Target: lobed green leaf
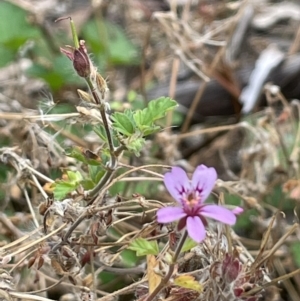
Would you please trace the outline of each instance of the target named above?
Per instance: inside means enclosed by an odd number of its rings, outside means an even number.
[[[137,256],[153,255],[157,255],[159,252],[157,241],[149,241],[143,238],[138,238],[133,241],[130,244],[128,248],[129,249],[135,251]]]

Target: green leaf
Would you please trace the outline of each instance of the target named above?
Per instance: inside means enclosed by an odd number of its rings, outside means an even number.
[[[132,112],[128,110],[127,110],[123,113],[117,112],[112,115],[113,125],[114,129],[124,135],[129,136],[133,135],[135,131],[135,125],[133,117]]]
[[[27,40],[32,39],[40,38],[41,34],[39,30],[28,23],[27,18],[27,13],[23,10],[16,6],[9,3],[5,1],[0,1],[0,26],[1,30],[0,39],[0,67],[5,65],[14,58],[17,53],[19,49]],[[4,54],[8,54],[7,56]]]
[[[76,172],[70,171],[66,171],[68,177],[70,181],[68,182],[73,183],[77,183],[81,181],[83,179],[82,176],[79,171],[74,171]]]
[[[174,100],[168,97],[162,97],[155,100],[150,101],[147,108],[151,114],[154,120],[154,121],[159,119],[165,116],[167,112],[173,109],[177,106],[177,102]]]
[[[176,107],[177,105],[176,101],[171,99],[171,98],[166,97],[162,97],[155,100],[150,101],[146,109],[136,111],[133,116],[136,123],[139,128],[142,132],[144,128],[145,130],[145,126],[153,126],[153,123],[157,120],[165,116],[167,112]]]
[[[153,117],[151,116],[151,112],[150,112],[146,109],[142,109],[144,110],[137,110],[134,114],[134,119],[139,129],[141,129],[145,126],[151,126],[153,122]]]
[[[81,82],[78,76],[72,76],[72,73],[74,73],[71,62],[65,57],[59,54],[53,61],[49,61],[47,65],[43,65],[36,63],[26,70],[26,74],[32,77],[36,77],[44,79],[50,86],[52,90],[57,91],[62,87],[67,84],[78,84]]]
[[[85,179],[80,182],[80,183],[85,190],[89,190],[95,187],[95,183],[90,179]]]
[[[185,252],[190,250],[199,244],[196,243],[196,242],[189,237],[185,240],[185,241],[183,246],[181,250],[181,252]]]
[[[96,184],[98,183],[105,173],[105,169],[104,171],[101,167],[97,166],[94,166],[90,165],[89,168],[89,175],[93,182]]]
[[[54,198],[60,200],[67,196],[67,194],[75,190],[79,185],[79,183],[71,183],[63,181],[59,181],[52,185],[56,186],[54,188],[53,194],[54,192]]]
[[[75,159],[88,165],[93,165],[98,166],[100,165],[102,160],[95,154],[94,155],[91,151],[82,149],[76,146],[66,151],[66,155]]]
[[[147,136],[154,133],[159,132],[157,131],[161,130],[161,127],[153,125],[154,126],[144,126],[140,128],[142,129],[139,129],[143,132],[143,136]]]
[[[84,26],[82,33],[86,40],[88,44],[89,48],[95,55],[98,60],[98,65],[103,66],[104,62],[109,65],[125,65],[138,63],[138,49],[126,36],[124,31],[121,27],[108,21],[92,20]]]
[[[107,142],[107,138],[106,133],[104,127],[105,126],[98,124],[100,125],[97,125],[93,127],[93,131],[99,136],[102,141]]]
[[[76,147],[66,150],[65,154],[68,156],[73,158],[81,162],[86,163],[86,159],[82,153],[79,148]]]
[[[145,143],[145,139],[141,137],[140,138],[136,137],[131,138],[133,139],[129,139],[127,143],[125,143],[128,150],[133,151],[137,157],[138,155],[139,157],[140,152],[142,149]]]
[[[159,251],[157,241],[147,241],[146,239],[142,238],[138,238],[131,242],[128,248],[129,249],[135,251],[136,251],[137,256],[151,255],[157,255]]]
[[[64,198],[67,194],[75,190],[79,187],[80,183],[83,179],[81,173],[78,171],[66,171],[67,179],[66,178],[65,180],[66,176],[62,176],[64,180],[58,180],[50,186],[54,186],[54,191],[53,189],[54,197],[59,200],[60,200]]]
[[[131,250],[125,249],[120,254],[121,259],[122,257],[122,263],[127,267],[134,267],[138,265],[139,258],[136,256],[136,252],[135,252]]]

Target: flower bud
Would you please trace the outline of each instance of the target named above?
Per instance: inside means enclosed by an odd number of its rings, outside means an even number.
[[[73,64],[74,68],[77,72],[78,75],[82,77],[88,77],[90,74],[91,73],[90,62],[85,45],[85,41],[84,40],[80,40],[79,45],[79,49],[75,49],[74,52],[74,57]]]
[[[84,101],[89,102],[93,102],[93,99],[90,94],[82,90],[78,89],[77,88],[77,92],[81,100],[82,99]]]
[[[108,88],[105,80],[98,72],[96,75],[96,83],[97,87],[101,94],[102,99],[106,98],[105,97],[105,95],[108,90]]]
[[[73,60],[73,66],[77,73],[80,77],[86,77],[90,76],[91,72],[91,66],[90,59],[89,59],[85,45],[85,41],[80,39],[79,44],[79,48],[74,48],[70,46],[66,46],[72,49],[72,51],[63,49],[63,48],[60,49],[62,53],[66,55],[72,62]]]

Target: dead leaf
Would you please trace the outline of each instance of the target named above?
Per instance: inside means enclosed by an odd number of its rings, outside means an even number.
[[[155,268],[157,267],[158,263],[154,255],[147,255],[147,272],[149,288],[149,294],[151,294],[155,289],[157,287],[161,280],[161,276],[160,276],[156,273],[155,272]]]

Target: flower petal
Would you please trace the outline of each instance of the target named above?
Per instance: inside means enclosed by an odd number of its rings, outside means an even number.
[[[199,243],[199,242],[203,241],[206,235],[205,227],[204,226],[199,216],[197,216],[191,217],[190,215],[187,219],[187,230],[190,237],[195,241]]]
[[[180,219],[186,216],[186,215],[182,208],[178,207],[164,207],[166,208],[162,208],[157,211],[157,219],[158,223],[167,223],[175,221]]]
[[[191,187],[190,182],[185,171],[182,168],[178,167],[173,167],[171,171],[171,172],[166,173],[164,177],[164,183],[167,189],[172,196],[175,200],[181,203],[182,195],[183,193],[186,197],[186,193],[190,192]]]
[[[215,205],[206,205],[201,208],[201,210],[200,214],[204,216],[204,217],[211,218],[220,222],[230,225],[234,225],[236,221],[236,217],[234,213],[230,210],[221,206]]]
[[[70,48],[73,50],[67,50],[63,48],[60,48],[61,53],[62,53],[68,57],[71,61],[74,61],[74,49],[72,49],[73,48],[69,46],[69,48]]]
[[[204,165],[199,165],[196,169],[193,174],[192,179],[192,186],[194,190],[199,192],[200,194],[200,200],[202,204],[207,198],[211,192],[214,187],[215,183],[217,179],[217,174],[215,169],[211,167],[212,168],[209,168]]]
[[[233,214],[234,213],[235,215],[239,215],[243,213],[244,211],[244,209],[240,207],[235,207],[235,208],[231,210]]]

